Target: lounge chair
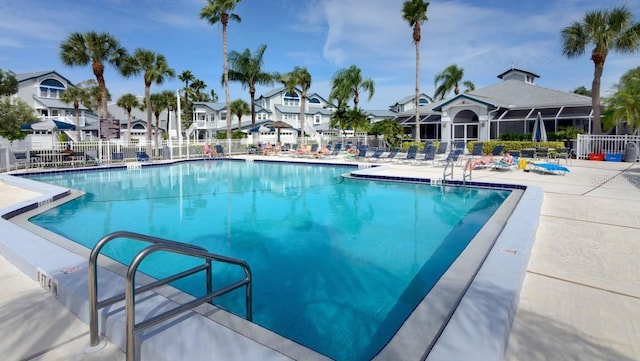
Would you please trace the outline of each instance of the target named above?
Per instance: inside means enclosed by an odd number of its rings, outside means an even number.
[[[96,150],[87,150],[84,155],[85,157],[85,165],[97,165],[100,163],[99,162]]]
[[[227,157],[227,156],[222,146],[220,145],[215,145],[215,149],[216,155],[215,153],[214,158],[222,158]]]
[[[113,163],[124,162],[124,156],[123,152],[113,152],[111,158],[111,162]]]
[[[388,154],[386,157],[382,157],[381,156],[380,161],[388,162],[392,162],[400,151],[400,148],[393,148]]]
[[[414,145],[413,145],[408,148],[406,156],[403,158],[396,159],[396,162],[401,163],[412,163],[415,161],[417,154],[418,146]]]
[[[333,149],[329,154],[323,156],[323,157],[328,158],[337,158],[341,151],[341,148],[342,144],[337,142]]]
[[[149,155],[145,152],[147,151],[140,151],[136,153],[136,160],[139,162],[149,161],[150,159]]]
[[[454,165],[459,162],[459,159],[462,154],[462,150],[460,149],[455,149],[454,147],[454,149],[450,151],[447,155],[447,157],[443,159],[437,160],[438,164],[442,165],[446,165],[451,161]]]
[[[505,147],[504,145],[497,145],[493,148],[492,152],[492,156],[497,156],[495,157],[502,155],[503,151],[504,151]]]
[[[529,169],[539,171],[543,173],[548,173],[560,175],[564,175],[570,171],[569,169],[563,166],[557,164],[549,163],[537,162],[533,162],[528,164],[529,165]]]
[[[483,142],[477,142],[473,144],[472,150],[470,154],[471,157],[479,157],[484,156],[483,146],[484,146]]]
[[[436,156],[444,156],[447,152],[448,146],[448,142],[440,142],[438,147],[436,150]]]
[[[556,148],[555,152],[551,153],[550,152],[550,157],[552,157],[556,162],[558,164],[560,163],[560,159],[564,159],[565,160],[565,164],[569,165],[570,164],[570,160],[571,158],[569,152],[569,148],[563,147],[561,148]]]
[[[382,155],[384,154],[385,150],[383,149],[376,149],[373,154],[372,154],[364,159],[365,160],[370,162],[379,161]]]
[[[412,163],[416,165],[425,164],[431,161],[432,165],[435,161],[435,149],[433,145],[434,144],[430,144],[426,145],[423,152],[424,156],[420,159],[416,159],[414,163]]]

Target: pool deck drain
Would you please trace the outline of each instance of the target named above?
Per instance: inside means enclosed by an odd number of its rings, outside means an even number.
[[[534,244],[520,298],[520,302],[506,350],[505,360],[579,359],[584,360],[640,360],[640,282],[639,278],[640,238],[640,167],[636,164],[610,162],[574,161],[567,176],[544,175],[533,172],[474,171],[474,180],[493,183],[512,183],[538,186],[545,192]],[[84,348],[88,341],[87,326],[73,315],[35,281],[35,267],[16,261],[15,252],[3,245],[21,235],[5,231],[9,225],[3,220],[0,241],[0,274],[3,286],[0,290],[0,324],[3,330],[12,330],[0,340],[0,354],[6,360],[113,360],[124,359],[123,353],[110,343],[100,352],[85,353]],[[38,197],[38,190],[17,187],[9,182],[0,182],[0,209],[6,210]],[[442,175],[442,168],[391,164],[381,172],[394,176],[434,178]],[[472,349],[461,333],[457,348]],[[44,269],[56,262],[61,260],[46,260]],[[481,355],[475,355],[472,359],[486,359]]]

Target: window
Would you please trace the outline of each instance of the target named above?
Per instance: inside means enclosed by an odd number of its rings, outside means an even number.
[[[419,100],[419,106],[424,106],[428,104],[430,102],[426,99],[422,98],[420,99]]]
[[[321,106],[321,103],[319,99],[315,98],[310,98],[309,101],[310,106],[318,107]]]
[[[284,94],[283,105],[288,106],[298,106],[300,105],[300,101],[298,96],[296,93],[288,92]]]
[[[40,83],[40,87],[39,88],[40,92],[39,96],[43,98],[53,98],[57,99],[60,95],[65,89],[64,85],[60,81],[53,79],[46,79]]]
[[[319,115],[315,115],[314,120],[314,124],[321,124],[322,117]]]

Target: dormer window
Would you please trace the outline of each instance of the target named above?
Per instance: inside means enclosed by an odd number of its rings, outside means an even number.
[[[419,100],[419,106],[421,107],[426,105],[430,102],[427,99],[421,98]]]
[[[313,98],[309,99],[309,102],[310,106],[320,106],[321,104],[320,100],[316,98]]]
[[[64,85],[59,81],[55,79],[46,79],[40,83],[39,92],[39,96],[43,98],[51,98],[58,99],[60,95],[65,89]]]
[[[288,92],[284,94],[283,105],[287,106],[291,106],[295,107],[300,105],[300,100],[297,94],[293,92]]]

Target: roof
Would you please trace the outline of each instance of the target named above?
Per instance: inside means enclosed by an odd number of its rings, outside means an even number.
[[[397,113],[388,109],[376,109],[372,110],[365,110],[365,114],[373,116],[377,118],[394,118],[397,114]]]
[[[25,73],[16,74],[16,78],[19,83],[22,82],[32,79],[41,78],[45,76],[50,74],[54,74],[59,77],[63,79],[69,84],[73,86],[74,84],[69,80],[65,77],[61,75],[57,72],[53,70],[50,70],[46,71],[41,71]]]
[[[495,104],[504,108],[538,108],[568,106],[591,106],[591,98],[586,96],[570,92],[550,89],[530,84],[517,80],[510,79],[490,86],[465,93],[466,96],[469,96],[476,100],[483,100],[489,103]]]
[[[46,98],[38,97],[34,95],[33,98],[35,100],[41,104],[48,108],[70,109],[74,109],[73,104],[74,103],[66,103],[60,100],[61,99]],[[81,103],[79,109],[83,110],[87,110],[89,108],[84,107]]]
[[[495,103],[487,101],[488,100],[479,97],[475,97],[468,94],[470,93],[464,93],[462,94],[458,94],[451,98],[442,101],[433,107],[433,110],[440,111],[443,107],[460,99],[466,99],[483,104],[483,105],[491,107],[496,107]]]
[[[299,114],[300,112],[300,108],[298,107],[287,106],[279,105],[275,105],[274,108],[280,112],[283,113]],[[309,111],[305,112],[305,114],[318,114],[318,113],[326,115],[330,115],[332,113],[327,109],[322,107],[319,107],[315,108],[310,108]]]
[[[513,67],[498,75],[497,77],[501,79],[507,74],[511,72],[519,72],[527,74],[537,78],[540,78],[540,76],[536,74],[529,71]]]

